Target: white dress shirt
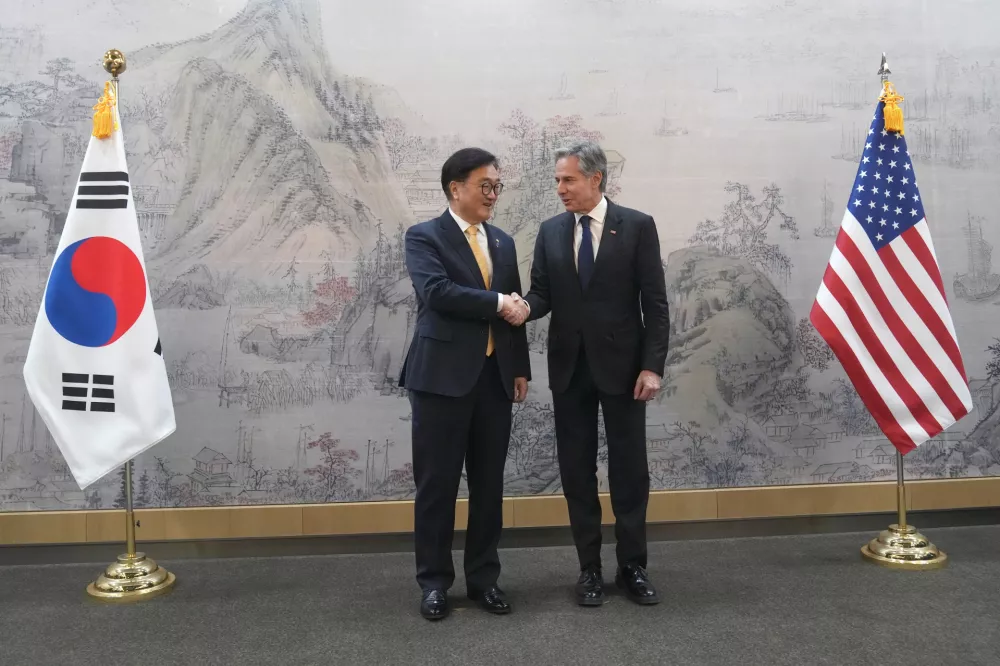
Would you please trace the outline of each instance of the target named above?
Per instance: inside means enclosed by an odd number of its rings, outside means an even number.
[[[600,241],[607,212],[608,204],[606,198],[602,195],[600,202],[587,214],[591,219],[590,225],[595,261],[598,253]],[[582,241],[583,226],[580,224],[580,220],[583,215],[579,213],[574,213],[576,221],[574,229],[574,248],[573,252],[574,264],[578,266],[578,259],[579,251]]]
[[[487,268],[491,283],[493,278],[493,269],[492,260],[489,249],[489,240],[485,230],[480,223],[476,233],[476,240],[483,253],[487,264]],[[467,238],[466,230],[473,225],[464,220],[449,207],[449,211],[455,221],[456,221],[462,232]],[[503,294],[498,294],[498,301],[497,312],[502,311],[503,301]]]

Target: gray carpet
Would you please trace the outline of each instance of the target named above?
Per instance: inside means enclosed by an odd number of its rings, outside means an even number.
[[[602,608],[579,608],[571,602],[576,555],[568,548],[504,550],[502,583],[515,607],[511,616],[487,616],[465,599],[461,577],[451,592],[455,610],[449,619],[432,624],[419,617],[411,553],[163,562],[179,579],[171,594],[134,606],[108,606],[90,600],[83,590],[101,567],[73,565],[0,567],[0,664],[276,664],[676,664],[1000,664],[1000,526],[923,530],[952,558],[947,569],[928,572],[898,572],[863,563],[857,551],[871,533],[663,542],[650,544],[650,572],[666,601],[655,607],[637,607],[615,592]],[[613,550],[605,548],[605,567],[613,566]]]

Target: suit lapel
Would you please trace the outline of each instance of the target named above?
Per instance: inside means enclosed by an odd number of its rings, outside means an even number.
[[[500,261],[502,252],[500,246],[499,240],[493,227],[486,223],[482,223],[482,230],[486,233],[488,249],[492,265],[492,270],[491,290],[497,291],[492,289],[493,285],[497,284],[500,278],[499,271],[502,262]]]
[[[617,213],[616,206],[609,200],[603,228],[594,267],[594,271],[588,286],[588,290],[600,277],[605,266],[613,260],[618,247],[618,231],[621,221]]]
[[[439,224],[445,236],[465,263],[475,283],[482,289],[486,289],[478,263],[469,244],[470,242],[448,210],[439,219]]]
[[[499,242],[494,229],[492,226],[486,223],[482,223],[481,226],[487,237],[487,242],[489,253],[494,269],[495,274],[497,264],[499,263],[500,251]]]

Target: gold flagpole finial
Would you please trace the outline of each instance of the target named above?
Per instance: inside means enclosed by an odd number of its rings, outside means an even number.
[[[103,55],[103,67],[112,77],[112,81],[106,82],[103,94],[93,108],[95,112],[93,119],[93,136],[100,139],[108,138],[117,127],[116,116],[113,109],[117,102],[118,90],[118,76],[125,71],[127,66],[124,54],[119,49],[110,49]]]
[[[125,56],[119,49],[110,49],[103,55],[103,66],[105,70],[115,78],[125,71],[127,67]]]
[[[883,90],[880,100],[884,103],[884,118],[886,131],[904,134],[904,122],[902,110],[898,104],[905,99],[898,94],[889,79],[891,72],[887,64],[887,58],[883,51],[880,68],[878,72],[882,82]]]

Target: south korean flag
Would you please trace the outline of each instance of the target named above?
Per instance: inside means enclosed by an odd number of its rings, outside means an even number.
[[[117,106],[109,96],[115,127],[107,138],[91,136],[32,335],[24,369],[27,392],[60,449],[81,490],[175,432],[175,415],[144,263]]]

